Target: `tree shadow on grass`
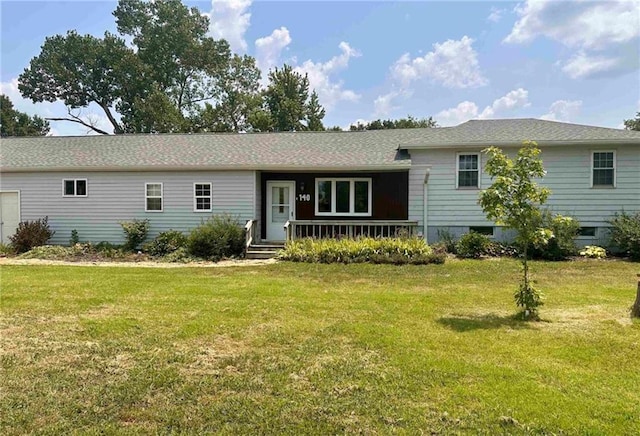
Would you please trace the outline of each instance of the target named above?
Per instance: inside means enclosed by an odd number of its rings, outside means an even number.
[[[452,330],[459,332],[465,332],[484,329],[498,329],[506,327],[513,329],[532,329],[533,327],[530,322],[523,321],[517,318],[517,315],[512,315],[502,316],[494,314],[486,314],[482,315],[455,315],[447,317],[440,317],[437,322]]]

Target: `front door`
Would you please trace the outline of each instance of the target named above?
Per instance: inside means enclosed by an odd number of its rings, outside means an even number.
[[[291,181],[267,181],[266,186],[267,193],[266,228],[266,239],[269,241],[285,241],[285,235],[284,226],[287,221],[295,219],[294,204],[295,182]]]

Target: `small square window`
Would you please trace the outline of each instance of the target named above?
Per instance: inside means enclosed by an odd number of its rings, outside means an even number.
[[[492,226],[471,226],[469,229],[470,232],[478,233],[483,235],[490,236],[494,236],[494,227]]]
[[[68,197],[87,197],[87,179],[67,179],[63,181],[63,196]]]
[[[585,237],[595,237],[596,235],[596,227],[581,227],[578,232],[578,236]]]

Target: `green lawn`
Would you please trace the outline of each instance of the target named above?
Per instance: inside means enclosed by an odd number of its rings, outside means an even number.
[[[521,269],[514,260],[451,261],[444,265],[410,266],[276,264],[256,267],[174,269],[40,266],[3,266],[1,272],[1,319],[2,372],[0,398],[0,433],[189,433],[296,434],[371,433],[640,434],[640,322],[629,320],[628,309],[633,302],[640,264],[619,261],[533,262],[533,273],[547,299],[541,310],[542,322],[526,323],[511,320],[515,310],[512,297]]]

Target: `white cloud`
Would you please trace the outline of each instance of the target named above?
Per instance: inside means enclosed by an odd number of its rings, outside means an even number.
[[[310,88],[315,89],[319,97],[320,103],[328,110],[334,107],[337,102],[342,101],[357,101],[361,96],[351,90],[344,89],[343,81],[331,78],[338,72],[348,67],[350,59],[361,55],[358,51],[354,49],[346,42],[342,42],[338,45],[342,53],[332,58],[326,62],[315,62],[308,60],[295,68],[297,72],[308,75]]]
[[[378,96],[374,101],[374,116],[379,117],[385,117],[389,115],[397,107],[393,105],[393,100],[400,96],[400,92],[396,91],[392,91],[386,94]]]
[[[552,0],[530,0],[515,9],[520,18],[514,25],[510,34],[505,38],[505,42],[512,43],[521,43],[528,42],[539,36],[543,36],[560,42],[569,47],[593,49],[601,49],[611,44],[626,42],[640,36],[640,25],[639,21],[640,5],[637,1],[608,1],[604,2],[584,1],[565,2]]]
[[[391,70],[392,77],[404,86],[408,86],[412,82],[425,78],[449,88],[465,88],[482,86],[487,84],[487,79],[483,77],[480,71],[477,53],[472,47],[473,39],[465,36],[459,40],[448,40],[442,43],[434,43],[432,51],[421,57],[411,58],[409,54],[405,53],[392,65]]]
[[[439,112],[434,117],[439,124],[443,126],[449,126],[456,125],[471,119],[484,119],[493,118],[506,112],[516,109],[529,106],[528,95],[528,91],[522,88],[518,88],[495,100],[491,105],[486,106],[481,113],[476,103],[469,101],[464,101],[458,104],[456,107],[447,109]]]
[[[454,108],[444,110],[436,114],[434,118],[440,126],[450,126],[457,125],[470,119],[478,118],[478,107],[475,103],[468,101],[463,101]]]
[[[488,17],[487,16],[487,20],[495,23],[499,22],[502,18],[503,15],[506,10],[504,9],[499,9],[495,7],[491,7],[491,11]]]
[[[557,100],[551,104],[549,112],[541,116],[540,119],[555,121],[571,121],[579,114],[582,104],[581,100],[572,101],[566,100]]]
[[[587,55],[584,51],[580,51],[569,59],[562,68],[563,72],[573,79],[584,78],[595,75],[595,74],[609,71],[617,67],[620,63],[619,59],[597,55],[593,56]]]
[[[496,113],[500,113],[509,110],[517,108],[526,107],[530,105],[528,101],[528,91],[522,88],[520,88],[511,91],[504,96],[494,101],[491,106],[487,106],[478,117],[483,119],[492,118]]]
[[[226,39],[229,43],[232,50],[236,52],[244,52],[248,49],[244,36],[250,24],[251,15],[248,10],[252,3],[252,0],[211,0],[211,12],[204,14],[210,18],[209,34],[216,39]]]
[[[526,43],[543,36],[578,51],[567,61],[560,62],[565,66],[561,69],[571,78],[586,78],[596,74],[604,74],[615,75],[634,70],[638,67],[638,46],[640,34],[640,2],[624,0],[612,1],[591,1],[583,0],[567,2],[551,0],[529,0],[524,4],[516,7],[515,11],[519,16],[510,33],[503,41],[509,43]],[[596,55],[591,52],[607,50],[607,56]]]
[[[266,78],[267,72],[279,63],[282,51],[290,44],[292,40],[288,30],[285,26],[278,29],[274,29],[271,35],[257,39],[255,42],[256,60],[257,65],[263,72],[263,78]]]

